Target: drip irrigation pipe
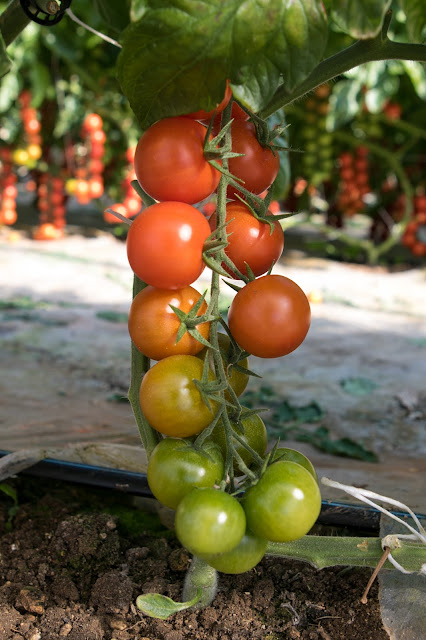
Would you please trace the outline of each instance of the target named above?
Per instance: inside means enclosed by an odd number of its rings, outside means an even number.
[[[130,471],[47,458],[22,471],[20,475],[22,475],[78,484],[93,488],[109,489],[135,496],[150,498],[154,497],[149,488],[146,474],[139,473]],[[320,514],[317,521],[321,525],[359,529],[365,531],[378,532],[380,527],[380,511],[372,508],[323,499]],[[0,450],[0,458],[11,452]],[[403,518],[407,513],[392,512]],[[417,514],[419,518],[426,518],[426,515]]]

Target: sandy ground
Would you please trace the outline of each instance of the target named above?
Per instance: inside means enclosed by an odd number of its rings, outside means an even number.
[[[130,304],[132,281],[124,244],[105,232],[89,239],[75,232],[59,242],[36,243],[23,236],[11,242],[7,232],[0,236],[0,285],[1,289],[0,328],[2,375],[1,386],[0,449],[11,451],[36,446],[67,447],[96,443],[113,453],[103,463],[132,468],[143,468],[138,433],[128,404],[114,401],[117,396],[125,394],[129,383],[129,341],[125,319]],[[308,453],[321,474],[343,482],[365,486],[405,501],[420,512],[426,513],[426,274],[424,267],[391,274],[380,268],[368,268],[314,259],[294,251],[285,253],[274,271],[294,279],[306,292],[320,292],[324,302],[312,305],[312,328],[301,348],[284,358],[269,360],[251,359],[251,368],[262,375],[263,382],[294,407],[316,402],[325,414],[320,424],[329,428],[332,438],[350,437],[379,456],[378,464],[328,455],[305,443],[285,442]],[[202,290],[209,285],[206,271],[195,286]],[[223,295],[230,302],[234,293],[224,284]],[[324,489],[324,496],[343,498],[343,494]],[[319,424],[306,424],[306,429],[314,431]],[[114,446],[121,454],[115,459]],[[251,390],[260,383],[250,383]]]

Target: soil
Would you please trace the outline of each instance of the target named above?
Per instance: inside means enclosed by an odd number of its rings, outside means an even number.
[[[382,625],[376,585],[371,591],[367,605],[361,604],[361,596],[372,571],[366,569],[340,568],[317,570],[305,563],[266,557],[255,569],[240,576],[220,575],[218,593],[212,605],[203,609],[179,612],[166,621],[149,618],[135,608],[136,597],[141,593],[158,592],[180,601],[184,575],[191,559],[177,542],[172,531],[163,527],[157,517],[145,510],[123,504],[130,498],[59,483],[49,483],[21,478],[13,481],[19,497],[19,509],[12,519],[9,512],[11,500],[0,493],[0,640],[164,640],[285,640],[384,640],[389,637]]]

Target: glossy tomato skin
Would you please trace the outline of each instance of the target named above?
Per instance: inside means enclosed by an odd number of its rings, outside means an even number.
[[[240,543],[233,549],[225,553],[213,555],[206,555],[202,558],[211,566],[221,572],[228,574],[239,574],[250,570],[256,566],[262,559],[265,554],[267,545],[267,541],[254,535],[247,530]]]
[[[314,478],[318,482],[318,477],[314,467],[312,463],[305,455],[300,452],[292,448],[278,447],[273,455],[270,463],[277,461],[290,461],[295,462],[299,464],[309,471]]]
[[[270,465],[256,485],[249,488],[244,495],[243,504],[246,515],[248,528],[257,536],[276,542],[288,542],[298,539],[308,533],[319,515],[321,506],[321,497],[318,484],[309,471],[297,463],[289,461],[279,461]]]
[[[236,177],[242,181],[242,186],[249,191],[255,194],[259,194],[269,187],[275,179],[278,173],[280,162],[279,156],[277,152],[274,153],[270,148],[262,146],[257,139],[255,126],[251,121],[236,120],[231,124],[232,148],[233,152],[244,154],[243,156],[229,159],[229,171]],[[236,199],[235,194],[239,191],[233,187],[228,187],[228,197]]]
[[[194,204],[201,201],[211,195],[217,187],[220,177],[220,172],[207,161],[204,155],[204,141],[207,129],[199,122],[187,117],[174,117],[160,120],[151,126],[141,137],[136,148],[134,162],[134,168],[138,182],[147,194],[156,200],[161,201],[178,201],[190,204]]]
[[[226,211],[227,232],[229,235],[227,239],[228,244],[224,251],[242,274],[247,276],[246,262],[253,272],[254,276],[257,277],[267,272],[273,263],[277,262],[281,255],[284,247],[284,234],[279,221],[273,223],[272,233],[270,225],[255,218],[245,204],[235,201],[227,204]],[[216,226],[216,214],[209,219],[210,228],[214,230]],[[226,265],[222,265],[233,278],[238,278]]]
[[[224,553],[232,550],[240,543],[246,530],[246,520],[243,508],[235,498],[224,492],[211,488],[194,488],[181,500],[176,510],[175,525],[176,534],[182,545],[195,555]]]
[[[229,327],[235,340],[241,348],[256,356],[263,358],[273,358],[286,355],[296,349],[304,340],[309,329],[311,316],[309,301],[300,287],[290,279],[280,275],[266,275],[248,283],[236,295],[229,309],[228,317]]]
[[[267,447],[267,431],[265,425],[261,419],[257,414],[244,415],[244,411],[249,411],[243,407],[242,419],[238,425],[231,420],[231,425],[234,431],[255,451],[263,458]],[[224,425],[221,421],[215,428],[209,437],[209,439],[220,447],[223,457],[226,458],[227,450],[226,438]],[[239,442],[234,437],[233,445],[245,464],[250,467],[253,462],[253,458],[249,451]],[[238,466],[236,461],[234,461],[234,474],[237,476],[243,475]],[[241,426],[245,432],[242,433]]]
[[[142,411],[152,427],[164,435],[179,438],[190,437],[203,430],[213,420],[218,408],[214,401],[210,401],[211,411],[205,404],[197,387],[193,381],[195,379],[201,381],[203,369],[203,363],[199,358],[189,355],[173,355],[159,361],[145,374],[142,380],[139,397]]]
[[[202,295],[197,290],[190,286],[174,290],[163,289],[147,286],[134,297],[130,308],[128,322],[129,333],[133,343],[146,356],[154,360],[159,360],[172,355],[195,355],[205,347],[187,332],[176,344],[176,337],[180,326],[180,322],[170,305],[188,313]],[[210,324],[209,322],[196,325],[198,330],[204,338],[208,339]],[[207,309],[207,305],[204,301],[196,315],[203,315]]]
[[[167,289],[180,289],[193,283],[201,274],[205,266],[202,257],[203,245],[210,232],[209,224],[200,211],[190,205],[180,202],[163,202],[152,205],[141,212],[131,224],[127,238],[127,253],[130,266],[134,273],[144,282],[158,288]]]
[[[224,365],[227,382],[230,385],[237,397],[241,395],[246,388],[249,380],[249,375],[235,368],[234,366],[230,365],[231,352],[230,339],[228,335],[219,332],[218,337],[219,347]],[[246,356],[237,362],[238,366],[247,369],[249,365],[249,361]],[[207,348],[205,348],[197,354],[203,361],[207,354]],[[225,398],[229,401],[231,401],[231,396],[229,392],[225,390]]]
[[[149,486],[154,496],[164,505],[175,510],[183,497],[194,487],[212,487],[221,482],[224,471],[224,461],[219,447],[213,443],[205,443],[202,450],[197,450],[189,442],[179,439],[165,438],[160,441],[151,454],[148,465],[147,476]]]

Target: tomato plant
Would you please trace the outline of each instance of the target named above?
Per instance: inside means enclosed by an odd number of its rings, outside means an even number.
[[[165,438],[158,443],[150,457],[147,472],[148,484],[154,496],[164,505],[175,510],[183,497],[194,487],[212,487],[222,480],[224,469],[224,461],[219,447],[211,442],[206,442],[202,450],[198,450],[191,443],[179,439]]]
[[[243,508],[237,499],[224,492],[211,488],[198,489],[194,488],[181,500],[176,510],[175,527],[177,537],[184,546],[195,555],[212,554],[221,554],[232,550],[241,542],[246,530],[246,519]]]
[[[210,409],[204,402],[194,380],[201,381],[203,370],[203,363],[200,359],[190,355],[173,355],[161,360],[148,370],[142,380],[139,397],[142,410],[151,426],[164,435],[182,438],[194,435],[203,430],[212,420],[217,410],[217,404],[214,400],[210,401]]]
[[[133,222],[129,230],[127,238],[127,252],[129,263],[133,271],[142,281],[155,287],[166,289],[179,289],[191,284],[200,276],[205,266],[202,256],[204,242],[210,233],[209,224],[200,211],[185,203],[168,201],[155,204],[143,210]]]
[[[300,287],[290,279],[280,275],[267,275],[250,282],[239,291],[230,306],[228,317],[230,331],[236,341],[242,348],[256,356],[264,358],[272,358],[287,355],[298,347],[304,340],[309,329],[311,315],[309,301]]]
[[[255,276],[259,276],[267,272],[280,257],[284,246],[284,234],[279,221],[272,223],[272,227],[267,223],[256,218],[245,204],[241,202],[229,202],[226,208],[226,215],[228,242],[225,252],[235,266],[243,275],[247,275],[247,263]],[[215,213],[210,219],[210,225],[213,231],[217,221]],[[239,277],[229,268],[223,264],[226,271],[234,278]]]
[[[243,503],[248,527],[255,535],[276,542],[288,542],[299,538],[308,533],[319,515],[321,504],[321,497],[317,482],[310,472],[299,464],[291,461],[277,461],[269,466],[258,482],[247,490],[244,496]]]
[[[187,332],[176,342],[178,332],[181,322],[171,307],[175,307],[185,313],[189,312],[202,296],[197,290],[190,286],[181,289],[169,290],[147,286],[135,296],[130,308],[128,322],[129,334],[136,347],[145,355],[154,360],[160,360],[168,356],[181,354],[195,355],[204,348],[203,344]],[[210,322],[204,322],[196,326],[203,338],[207,339],[209,334]],[[197,313],[199,317],[207,311],[207,305],[204,300]]]
[[[249,121],[239,120],[234,120],[231,126],[232,144],[232,151],[244,155],[229,159],[229,170],[241,183],[244,188],[255,194],[259,194],[269,187],[275,179],[278,173],[280,162],[278,153],[269,146],[262,146],[258,140],[255,127],[253,123]],[[235,195],[240,192],[234,186],[228,186],[228,197],[235,199]]]
[[[217,187],[221,174],[206,159],[204,153],[204,141],[206,134],[206,128],[199,122],[186,117],[165,118],[151,126],[143,135],[139,141],[135,151],[134,165],[136,176],[144,191],[157,201],[177,201],[193,204],[201,201],[211,195]]]

